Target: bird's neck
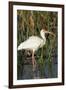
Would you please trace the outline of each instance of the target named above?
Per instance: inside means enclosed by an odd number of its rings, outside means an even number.
[[[45,33],[41,33],[41,36],[43,40],[47,38],[45,38]]]
[[[41,33],[41,36],[43,40],[43,44],[45,44],[46,40],[45,33]]]

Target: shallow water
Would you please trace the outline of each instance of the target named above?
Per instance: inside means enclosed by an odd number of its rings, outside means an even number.
[[[37,64],[34,72],[33,69],[31,62],[29,63],[23,64],[21,68],[19,69],[17,78],[18,80],[27,79],[35,79],[48,78],[56,78],[57,76],[57,66],[58,68],[57,58],[55,57],[50,63],[50,68],[46,59],[45,66],[41,69]]]

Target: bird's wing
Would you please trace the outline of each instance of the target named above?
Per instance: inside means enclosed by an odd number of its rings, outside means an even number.
[[[40,38],[36,36],[32,36],[30,37],[29,38],[29,39],[23,42],[18,46],[18,50],[25,49],[34,49],[34,50],[38,49],[38,48],[42,42],[43,40]]]

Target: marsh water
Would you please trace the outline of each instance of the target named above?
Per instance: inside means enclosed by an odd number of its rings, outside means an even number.
[[[20,60],[20,64],[19,64],[17,72],[18,72],[17,77],[18,80],[20,80],[24,79],[22,80],[27,79],[36,79],[49,78],[56,78],[57,76],[57,71],[58,73],[57,69],[58,65],[57,61],[57,57],[55,55],[54,57],[48,64],[48,60],[45,60],[43,64],[39,64],[38,61],[35,62],[37,62],[35,70],[33,72],[33,68],[31,56],[29,57],[27,56],[22,58],[25,60]],[[35,57],[36,61],[37,59],[35,55]],[[22,61],[24,62],[21,62]]]

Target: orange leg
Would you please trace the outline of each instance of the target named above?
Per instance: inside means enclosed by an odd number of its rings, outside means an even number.
[[[33,67],[33,71],[35,71],[36,65],[35,57],[34,56],[34,52],[32,50],[32,61]]]

